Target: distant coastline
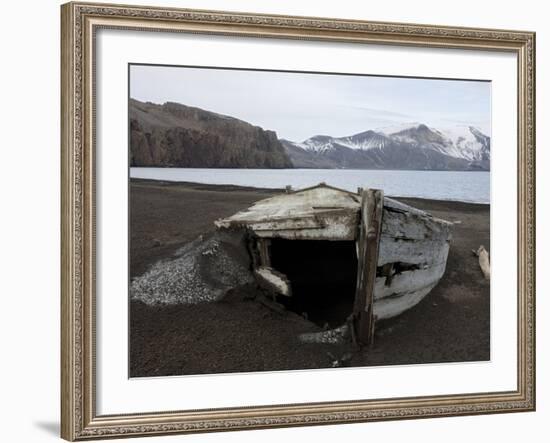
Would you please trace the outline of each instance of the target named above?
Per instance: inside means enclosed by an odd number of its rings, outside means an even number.
[[[294,168],[307,169],[419,170],[446,171],[490,171],[491,138],[472,125],[460,125],[444,129],[433,128],[421,123],[410,123],[399,126],[371,129],[345,137],[335,137],[327,135],[314,135],[301,143],[279,138],[274,130],[262,128],[236,118],[177,103],[167,102],[162,105],[130,99],[129,104],[130,150],[130,165],[136,167],[162,167],[280,169]]]

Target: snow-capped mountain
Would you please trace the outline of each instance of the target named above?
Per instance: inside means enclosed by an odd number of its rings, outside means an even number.
[[[471,126],[456,126],[453,127],[442,129],[443,134],[452,141],[454,149],[453,151],[449,151],[449,153],[472,161],[479,160],[490,160],[490,137],[482,133],[478,128]]]
[[[356,150],[365,150],[375,148],[383,148],[389,141],[387,136],[382,133],[371,130],[346,137],[335,138],[330,136],[322,135],[314,136],[300,143],[295,143],[296,146],[309,151],[317,153],[321,153],[336,149],[339,147],[344,147]]]
[[[490,158],[490,137],[474,126],[458,126],[439,129],[431,128],[424,124],[405,125],[368,130],[348,137],[333,137],[325,135],[317,135],[297,144],[287,140],[281,140],[295,167],[373,168],[384,169],[430,169],[453,170],[489,170]]]

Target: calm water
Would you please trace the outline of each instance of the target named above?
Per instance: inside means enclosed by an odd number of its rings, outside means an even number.
[[[358,187],[383,189],[385,194],[391,196],[412,197],[482,203],[490,203],[490,172],[411,171],[379,170],[302,169],[214,169],[190,168],[131,168],[131,178],[137,178],[217,184],[226,184],[264,188],[283,188],[289,184],[295,189],[311,186],[322,182],[352,191],[356,191]]]

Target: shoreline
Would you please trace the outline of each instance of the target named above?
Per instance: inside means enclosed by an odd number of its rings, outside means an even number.
[[[243,168],[217,167],[219,168],[192,168],[195,169],[204,169],[227,170],[243,169],[246,170],[316,170],[324,169],[329,170],[360,171],[408,171],[423,172],[421,171],[430,172],[491,172],[491,170],[457,170],[435,169],[387,169],[368,169],[346,168],[308,168],[306,167],[298,168]],[[130,168],[141,169],[146,169],[150,168],[159,169],[184,169],[187,167],[173,166],[130,166]]]
[[[265,188],[250,186],[227,184],[219,184],[171,180],[161,179],[139,178],[130,177],[130,183],[140,183],[165,186],[173,186],[180,185],[198,188],[205,188],[215,190],[220,190],[220,188],[230,191],[254,191],[263,192],[284,193],[286,188]],[[420,201],[426,202],[443,203],[447,202],[454,203],[467,204],[481,206],[490,206],[491,203],[468,201],[453,199],[439,199],[410,196],[397,196],[387,194],[386,197],[399,200]],[[296,191],[300,189],[292,189]]]

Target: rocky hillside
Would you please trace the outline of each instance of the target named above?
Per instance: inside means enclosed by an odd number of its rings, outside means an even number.
[[[472,126],[459,126],[443,129],[436,129],[417,123],[365,131],[346,137],[334,137],[326,135],[314,136],[300,143],[278,139],[274,131],[266,130],[235,118],[180,104],[168,102],[162,105],[129,100],[131,166],[218,168],[321,168],[431,170],[489,170],[491,138]]]
[[[490,138],[473,126],[458,126],[443,130],[433,129],[421,123],[399,127],[370,130],[350,136],[337,138],[324,135],[314,136],[300,143],[281,140],[295,167],[309,168],[395,169],[446,170],[490,170]]]
[[[286,151],[274,131],[266,130],[237,119],[196,108],[169,102],[162,105],[146,103],[131,99],[129,105],[130,135],[130,166],[218,168],[288,168],[293,166]]]

